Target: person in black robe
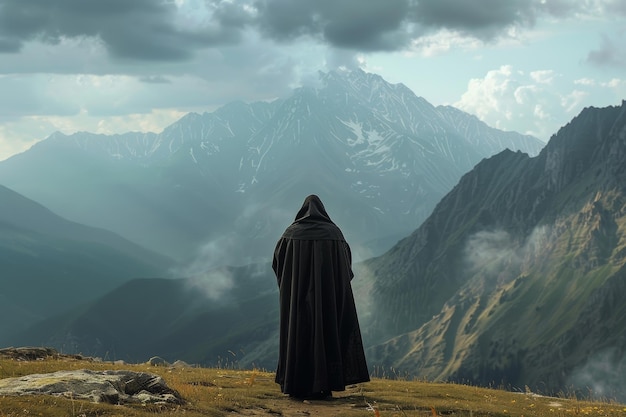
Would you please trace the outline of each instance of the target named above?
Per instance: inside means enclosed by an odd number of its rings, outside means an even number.
[[[283,393],[302,399],[323,399],[333,395],[330,391],[343,391],[347,385],[370,381],[351,284],[353,277],[350,248],[338,226],[332,222],[321,201],[316,195],[310,195],[305,200],[294,221],[285,231],[276,246],[272,266],[278,280],[280,305],[280,327],[279,356],[276,379]]]

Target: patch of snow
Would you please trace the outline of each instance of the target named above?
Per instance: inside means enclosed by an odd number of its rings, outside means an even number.
[[[346,121],[339,119],[337,119],[352,131],[356,135],[356,139],[352,140],[350,138],[346,138],[347,144],[352,147],[356,145],[367,143],[367,141],[363,132],[363,128],[361,123],[356,122],[352,121]]]
[[[228,120],[225,125],[225,126],[232,136],[234,137],[235,135],[231,128],[230,123]]]

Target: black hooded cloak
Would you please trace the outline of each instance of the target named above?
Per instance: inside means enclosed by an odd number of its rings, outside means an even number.
[[[280,300],[280,327],[279,360],[275,381],[281,386],[282,392],[297,397],[325,397],[332,391],[343,391],[346,385],[369,381],[369,374],[365,358],[355,304],[350,282],[353,277],[350,248],[341,231],[330,219],[320,199],[315,194],[306,198],[294,221],[285,231],[276,246],[272,265],[278,281]]]

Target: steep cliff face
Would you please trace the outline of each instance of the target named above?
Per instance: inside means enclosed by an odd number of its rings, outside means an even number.
[[[369,350],[370,360],[433,379],[469,380],[485,384],[502,382],[522,387],[526,385],[554,393],[569,384],[580,388],[587,383],[580,370],[589,370],[588,360],[607,351],[614,363],[622,363],[626,349],[624,309],[618,300],[625,298],[626,225],[626,102],[619,107],[588,108],[555,135],[537,158],[505,151],[480,163],[442,200],[422,226],[384,255],[366,262],[361,272],[373,282],[368,339],[375,346]]]

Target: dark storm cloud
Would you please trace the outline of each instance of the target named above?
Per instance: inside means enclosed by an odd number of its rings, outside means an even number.
[[[626,2],[622,0],[613,0],[608,2],[607,6],[607,10],[610,12],[620,14],[626,16]]]
[[[544,2],[538,2],[537,9],[539,12],[558,17],[566,17],[577,12],[584,13],[590,8],[588,4],[579,0],[548,0]]]
[[[18,52],[25,41],[38,40],[52,44],[58,43],[63,38],[99,38],[112,56],[118,58],[144,60],[183,60],[191,57],[195,49],[205,46],[233,42],[238,39],[238,32],[228,27],[209,25],[201,30],[192,30],[175,23],[177,8],[172,1],[140,0],[0,0],[0,52]],[[233,15],[225,11],[222,15],[225,18]]]
[[[625,39],[612,39],[606,36],[603,36],[602,45],[597,49],[590,52],[587,57],[587,61],[597,66],[608,66],[626,69],[626,53],[623,47],[626,36],[621,37]]]
[[[404,46],[410,38],[406,31],[407,18],[410,10],[408,0],[383,0],[373,1],[351,0],[325,0],[309,1],[287,0],[260,0],[255,3],[258,14],[257,24],[265,35],[278,40],[289,40],[304,35],[320,38],[337,47],[350,49],[365,50],[399,49]]]
[[[15,39],[4,39],[0,36],[0,53],[14,53],[19,51],[20,49],[20,42]]]
[[[185,7],[201,7],[196,16],[185,16],[171,0],[0,0],[0,52],[17,52],[24,43],[32,39],[55,44],[65,38],[98,38],[111,56],[124,59],[174,61],[191,58],[197,50],[216,46],[240,44],[249,30],[255,30],[264,38],[287,43],[303,37],[319,41],[340,49],[356,51],[386,51],[401,50],[421,35],[446,29],[487,41],[502,36],[511,26],[532,26],[540,14],[565,16],[583,7],[578,0],[237,0],[233,1],[207,0],[190,3]],[[623,1],[605,0],[621,11]]]
[[[415,20],[426,27],[444,28],[455,30],[481,38],[494,36],[503,29],[516,24],[533,24],[535,9],[532,2],[527,0],[420,0],[416,5],[414,12]]]
[[[319,0],[315,1],[283,0],[256,0],[254,6],[258,12],[257,23],[263,34],[278,40],[287,41],[302,36],[309,36],[323,40],[336,47],[347,49],[367,51],[376,50],[399,50],[422,34],[443,29],[459,32],[467,36],[488,40],[502,36],[511,26],[533,26],[539,15],[565,16],[581,8],[580,2],[569,0],[371,0]]]

